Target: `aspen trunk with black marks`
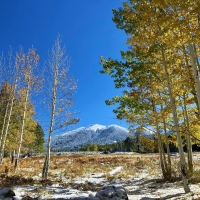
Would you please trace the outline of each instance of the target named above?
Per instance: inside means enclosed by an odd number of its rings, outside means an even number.
[[[169,175],[171,178],[171,160],[170,153],[169,142],[167,134],[166,123],[164,118],[162,118],[164,127],[164,133],[166,145],[167,153],[167,159],[168,161],[167,166]]]
[[[188,73],[191,80],[192,81],[194,81],[194,84],[191,85],[192,89],[191,93],[194,95],[194,100],[197,107],[198,113],[200,109],[198,102],[197,95],[197,94],[195,82],[195,78],[192,74],[190,68],[189,62],[187,56],[186,52],[187,53],[183,45],[183,50],[185,58],[186,68]],[[200,118],[200,115],[197,115],[198,118]],[[199,69],[199,64],[197,65],[198,67]],[[193,71],[194,73],[194,70]]]
[[[194,43],[194,45],[193,45],[194,49],[195,56],[197,67],[198,65],[198,69],[200,69],[200,65],[198,57],[197,53],[198,55],[197,49]]]
[[[50,150],[51,140],[53,129],[54,119],[55,113],[56,97],[56,93],[57,89],[56,91],[57,86],[56,81],[57,83],[57,79],[55,79],[54,84],[53,92],[52,107],[51,119],[49,133],[47,148],[45,159],[44,165],[43,166],[42,177],[43,179],[47,179],[48,175],[49,168],[50,162]]]
[[[25,127],[25,123],[27,108],[28,99],[29,97],[29,93],[30,87],[28,87],[26,92],[24,106],[23,114],[22,123],[20,134],[20,139],[19,141],[17,154],[14,167],[14,173],[16,173],[18,166],[19,161],[21,152],[21,149],[23,137]]]
[[[51,113],[51,118],[50,123],[49,134],[47,148],[45,160],[43,167],[42,173],[42,177],[43,179],[47,179],[48,175],[49,168],[50,162],[50,150],[51,140],[53,129],[55,113],[56,100],[57,96],[58,77],[58,63],[56,63],[56,67],[54,73],[54,82],[52,98]]]
[[[158,142],[159,155],[160,159],[160,164],[162,172],[164,178],[167,179],[166,167],[164,159],[165,159],[164,156],[164,152],[162,143],[161,139],[160,132],[158,124],[158,120],[157,116],[156,109],[155,101],[153,100],[152,99],[153,113],[154,111],[155,123],[157,136]]]
[[[197,59],[195,53],[194,44],[189,44],[189,48],[190,52],[189,54],[192,68],[193,72],[193,76],[195,84],[196,90],[197,95],[196,95],[198,103],[198,113],[200,116],[200,73],[199,75],[200,71],[198,70],[200,70],[198,66]]]
[[[165,140],[166,144],[167,154],[167,161],[168,159],[167,167],[170,178],[171,178],[171,162],[170,153],[169,142],[167,133],[166,122],[164,118],[162,117],[164,132]],[[161,110],[163,110],[163,106],[161,104]]]
[[[169,76],[168,69],[165,57],[164,49],[162,45],[161,47],[162,61],[165,72],[165,76],[167,81],[167,85],[170,98],[170,102],[172,110],[173,116],[174,128],[176,132],[177,139],[179,152],[180,157],[181,175],[183,180],[183,184],[185,193],[191,192],[188,184],[188,177],[187,170],[184,153],[183,149],[181,136],[180,133],[178,118],[176,108],[175,100],[172,93],[171,85]]]
[[[186,136],[187,144],[187,153],[188,161],[189,175],[192,176],[193,174],[193,166],[192,151],[192,146],[191,137],[190,128],[188,115],[186,103],[186,100],[185,93],[183,97],[184,103],[184,111],[186,126],[186,130],[187,138]]]
[[[51,154],[50,150],[51,140],[52,134],[52,130],[50,134],[50,131],[49,134],[47,148],[45,159],[44,166],[43,164],[42,177],[43,179],[47,179],[48,177],[49,168],[50,164],[50,152]]]

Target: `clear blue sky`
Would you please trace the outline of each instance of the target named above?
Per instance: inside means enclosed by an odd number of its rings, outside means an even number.
[[[112,111],[114,106],[106,106],[105,101],[121,92],[114,88],[113,80],[107,75],[103,75],[98,72],[103,68],[99,64],[101,54],[106,58],[110,57],[120,59],[120,50],[127,48],[126,41],[127,37],[123,31],[117,29],[112,20],[112,8],[117,8],[122,6],[122,0],[39,0],[0,0],[0,52],[7,53],[10,45],[16,50],[20,44],[26,50],[33,45],[37,50],[40,55],[40,66],[47,59],[48,51],[52,46],[59,32],[67,49],[67,53],[71,58],[71,62],[70,73],[74,75],[75,79],[78,80],[78,88],[76,96],[76,103],[74,107],[80,113],[76,116],[81,120],[77,125],[68,129],[72,129],[97,123],[104,125],[116,124],[122,126],[127,127],[126,123],[115,119],[115,115]]]

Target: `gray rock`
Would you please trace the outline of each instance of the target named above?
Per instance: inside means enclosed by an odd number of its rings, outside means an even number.
[[[4,189],[0,190],[0,195],[3,195],[7,193],[10,189],[11,188],[2,188]]]
[[[20,200],[20,198],[16,196],[12,196],[14,197],[11,199],[16,200]]]
[[[89,194],[90,199],[91,198],[95,196],[93,194]]]
[[[99,199],[106,200],[110,199],[115,200],[128,200],[127,192],[126,192],[125,188],[121,187],[123,186],[118,186],[110,185],[108,186],[104,186],[100,191],[96,193],[95,197],[98,197]]]
[[[11,198],[12,199],[14,195],[15,197],[15,194],[11,189],[6,187],[7,188],[2,188],[4,189],[0,190],[0,198],[3,199],[8,198],[6,199]]]

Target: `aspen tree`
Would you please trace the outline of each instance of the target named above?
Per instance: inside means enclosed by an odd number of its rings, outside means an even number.
[[[14,97],[13,91],[12,91],[13,89],[8,82],[7,82],[3,84],[2,89],[3,90],[1,94],[1,101],[5,101],[6,106],[5,109],[5,113],[3,119],[3,123],[1,132],[0,141],[0,163],[2,163],[3,157],[4,155],[5,141],[7,137],[8,130],[10,119],[10,118],[12,111],[13,101],[12,101]]]
[[[167,165],[169,174],[171,174],[171,160],[170,155],[169,142],[167,133],[166,122],[165,118],[162,116],[163,127],[164,131],[165,138],[166,146],[167,151],[168,163]],[[161,111],[163,111],[163,107],[161,104]]]
[[[197,109],[198,112],[200,109],[197,97],[196,87],[195,82],[195,78],[197,78],[193,76],[192,73],[191,69],[190,68],[192,67],[190,67],[188,59],[190,58],[188,58],[189,56],[188,57],[187,52],[184,46],[182,47],[185,60],[184,63],[186,64],[184,64],[187,70],[189,77],[189,82],[188,80],[187,85],[191,84],[190,85],[189,87],[191,87],[191,93],[194,97],[194,99]],[[198,114],[197,117],[199,117]]]
[[[158,28],[154,30],[154,34],[155,33],[157,29],[157,33],[155,34],[159,34],[157,41],[159,43],[161,43],[160,47],[162,56],[163,68],[164,66],[166,81],[167,79],[167,85],[169,93],[171,106],[173,115],[175,129],[176,131],[177,139],[179,150],[180,155],[181,171],[183,179],[184,184],[184,188],[186,193],[190,191],[189,186],[188,188],[187,172],[185,159],[183,149],[182,142],[180,134],[178,118],[176,108],[175,102],[175,98],[173,95],[170,79],[168,71],[167,62],[166,62],[164,49],[162,43],[166,41],[166,37],[164,41],[162,38],[162,33],[159,33],[161,29],[160,23],[155,13],[155,16],[153,16],[154,12],[153,11],[151,16],[155,19],[155,22],[152,24],[154,25],[158,24]],[[149,39],[150,42],[154,42],[152,41],[156,39],[154,37],[153,37]],[[161,38],[159,42],[159,36]],[[156,28],[155,25],[154,28]],[[153,27],[150,28],[153,29]],[[148,11],[147,12],[149,15]]]
[[[15,98],[15,94],[17,87],[19,79],[20,69],[21,65],[23,65],[23,55],[22,48],[20,48],[19,52],[16,53],[14,66],[13,79],[13,86],[11,86],[10,90],[10,94],[7,103],[6,108],[6,112],[4,117],[3,128],[2,126],[1,143],[0,159],[0,163],[2,163],[3,157],[4,155],[5,145],[7,137],[10,124],[13,107],[14,100]],[[11,62],[9,59],[9,65],[7,66],[11,67]],[[10,58],[11,60],[12,55],[11,53]]]
[[[4,105],[5,104],[6,104],[5,113],[3,116],[0,116],[4,119],[2,120],[3,122],[0,138],[0,148],[2,145],[2,141],[4,133],[4,130],[6,125],[6,121],[8,113],[9,107],[9,99],[10,99],[8,94],[11,94],[10,90],[10,86],[8,82],[7,82],[3,84],[2,87],[0,97],[1,95],[1,105],[3,109]]]
[[[175,128],[177,137],[178,146],[180,157],[181,170],[181,174],[183,179],[184,187],[184,189],[186,193],[190,192],[190,190],[188,184],[187,169],[184,154],[183,150],[182,141],[179,128],[179,124],[177,114],[175,102],[175,98],[173,97],[170,80],[168,72],[168,69],[167,64],[165,58],[164,50],[163,46],[161,46],[161,50],[162,56],[163,66],[165,70],[165,73],[168,86],[168,89],[170,97],[170,101],[173,115],[174,123]]]
[[[77,83],[71,75],[70,77],[68,73],[69,71],[69,59],[66,55],[66,49],[61,46],[61,40],[59,35],[52,48],[49,56],[48,67],[48,71],[50,71],[49,77],[50,91],[49,96],[50,94],[50,116],[49,133],[46,154],[42,172],[42,179],[48,179],[48,174],[50,163],[50,151],[51,139],[53,132],[57,129],[61,129],[66,128],[68,125],[75,124],[80,120],[77,118],[73,118],[73,116],[76,112],[69,111],[73,105],[74,101],[72,97],[77,87]]]
[[[194,79],[197,95],[196,95],[198,102],[198,113],[200,113],[200,81],[199,68],[196,62],[195,56],[194,45],[195,44],[189,44],[190,55],[190,59],[193,72]]]
[[[188,114],[186,102],[186,97],[184,93],[183,97],[184,111],[186,126],[187,142],[187,149],[188,163],[189,173],[191,177],[193,173],[193,165],[192,154],[192,150],[191,137],[190,128]]]
[[[159,123],[158,120],[156,110],[156,106],[154,100],[152,100],[153,112],[155,113],[154,117],[155,115],[155,123],[157,135],[159,148],[157,149],[159,149],[160,163],[162,171],[164,178],[169,178],[166,176],[168,176],[166,168],[166,163],[164,161],[164,157],[163,153],[164,153],[163,147],[161,139],[160,132],[158,124]]]
[[[24,86],[22,93],[23,91],[24,99],[23,112],[21,128],[20,132],[20,136],[18,145],[18,149],[14,167],[14,172],[16,173],[17,170],[20,157],[22,143],[25,126],[27,111],[27,107],[31,89],[33,89],[33,84],[34,86],[36,79],[35,81],[34,72],[35,68],[36,68],[39,61],[39,55],[37,54],[36,53],[35,49],[30,49],[26,55],[24,55],[24,66],[22,67],[23,77],[24,75],[24,80],[25,88]]]
[[[10,100],[12,92],[11,91],[11,86],[9,82],[13,74],[11,73],[12,63],[12,50],[10,50],[9,55],[8,63],[7,63],[5,58],[4,58],[3,53],[1,57],[0,57],[1,81],[2,81],[1,86],[1,92],[0,97],[1,107],[2,107],[1,111],[3,110],[6,112],[1,112],[1,121],[3,121],[2,128],[1,127],[0,143],[0,147],[1,149],[3,137],[5,131],[6,123],[7,118],[9,110]]]
[[[177,78],[182,76],[180,73],[174,76],[170,71],[178,72],[179,60],[175,61],[176,57],[181,53],[178,49],[187,43],[190,37],[185,31],[187,26],[181,26],[181,24],[185,24],[185,16],[180,15],[181,11],[185,12],[186,5],[182,0],[181,2],[177,0],[177,1],[167,3],[163,1],[146,2],[140,1],[130,1],[130,3],[124,3],[124,9],[119,9],[119,11],[114,10],[114,20],[116,23],[118,28],[123,29],[130,37],[127,42],[132,46],[130,48],[132,52],[123,53],[122,58],[125,54],[126,56],[127,63],[117,62],[111,59],[107,61],[105,59],[101,59],[105,71],[115,79],[115,83],[119,82],[119,86],[123,86],[124,82],[128,82],[125,76],[127,76],[134,79],[142,78],[135,73],[126,73],[126,69],[131,69],[134,71],[136,65],[140,66],[140,70],[145,74],[144,67],[141,68],[140,61],[146,56],[149,58],[156,59],[160,66],[162,66],[164,70],[164,78],[167,82],[167,88],[170,98],[170,102],[174,121],[174,125],[176,132],[180,156],[181,170],[184,182],[184,186],[185,192],[190,192],[187,181],[187,175],[185,159],[184,157],[182,143],[179,127],[179,120],[177,114],[177,108],[175,100],[179,95],[175,86],[181,87],[181,78]],[[110,102],[110,105],[114,103],[121,103],[122,107],[115,111],[123,117],[123,112],[127,111],[122,109],[127,106],[131,108],[129,101],[125,101],[125,97],[116,97]],[[135,56],[138,48],[143,48],[143,57]],[[157,50],[150,54],[149,53],[152,46],[157,46]],[[168,51],[172,53],[172,56],[167,55],[163,47]],[[115,74],[115,70],[119,71],[117,75],[121,75],[121,79]],[[135,108],[137,104],[133,102],[134,108]],[[179,2],[181,6],[178,10]],[[134,65],[132,59],[135,59]],[[157,67],[157,73],[160,73]],[[148,67],[147,63],[144,64]]]

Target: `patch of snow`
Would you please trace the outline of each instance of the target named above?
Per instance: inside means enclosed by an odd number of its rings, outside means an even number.
[[[120,167],[117,167],[108,173],[111,175],[114,175],[115,174],[123,169],[123,166],[118,166]]]
[[[114,125],[110,125],[106,127],[109,128],[113,128],[117,130],[122,130],[127,132],[128,133],[129,132],[128,129],[125,128],[117,125],[112,124]]]
[[[85,129],[85,127],[80,127],[74,130],[68,131],[65,133],[54,136],[54,137],[58,137],[68,135],[73,134],[77,132],[81,131]]]
[[[154,199],[162,199],[179,200],[188,199],[198,200],[200,197],[200,192],[199,188],[200,184],[191,184],[189,185],[192,192],[185,194],[183,188],[182,183],[176,182],[178,183],[155,183],[151,177],[144,178],[140,177],[129,180],[117,181],[114,182],[115,185],[123,185],[127,191],[128,196],[129,200]],[[74,184],[80,185],[79,189],[75,189],[71,187],[63,188],[57,184],[50,186],[45,187],[39,186],[14,186],[13,191],[15,192],[16,196],[21,197],[25,195],[28,195],[32,197],[36,197],[40,196],[41,199],[56,199],[63,198],[70,199],[79,198],[86,197],[84,198],[95,196],[96,192],[90,191],[83,191],[80,186],[84,183],[91,183],[95,186],[103,185],[107,185],[111,184],[100,176],[96,174],[89,178],[78,178],[73,181]]]
[[[96,124],[92,125],[91,125],[85,129],[93,130],[91,131],[98,132],[96,131],[104,129],[107,127],[102,125]]]

